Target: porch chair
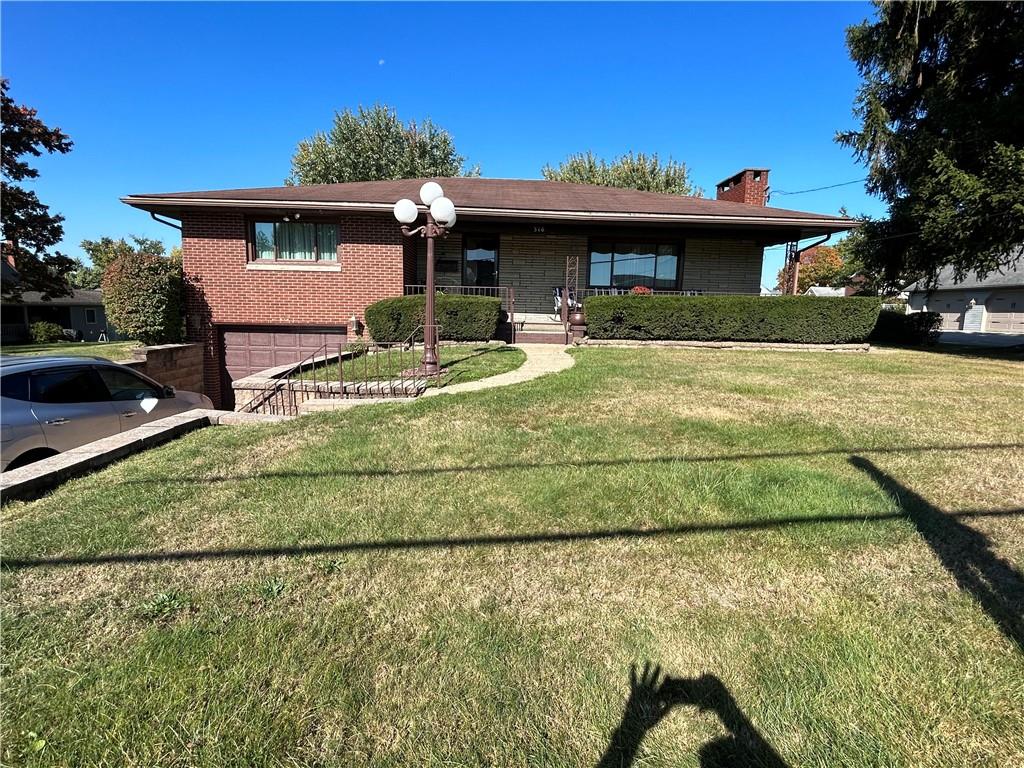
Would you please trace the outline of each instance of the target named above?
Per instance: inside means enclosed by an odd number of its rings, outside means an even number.
[[[562,303],[563,295],[565,291],[564,287],[553,287],[554,307],[554,315],[560,315],[562,307]],[[570,312],[582,306],[576,299],[576,295],[574,291],[569,291],[568,306]]]

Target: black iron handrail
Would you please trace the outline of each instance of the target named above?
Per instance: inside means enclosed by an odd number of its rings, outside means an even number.
[[[350,374],[347,379],[344,355],[339,356],[339,394],[340,398],[416,396],[426,387],[426,379],[435,378],[435,385],[440,385],[440,371],[429,375],[422,371],[421,360],[425,346],[422,342],[417,342],[417,336],[422,337],[427,328],[433,328],[438,338],[440,337],[441,325],[418,325],[403,342],[392,342],[388,343],[372,342],[350,359]],[[382,361],[387,379],[382,377],[381,368]],[[362,376],[359,364],[362,359]]]
[[[325,343],[280,375],[275,377],[242,407],[242,412],[255,413],[266,407],[265,411],[275,415],[279,410],[288,415],[294,415],[298,412],[293,377],[296,373],[304,371],[307,366],[311,366],[312,376],[312,391],[318,395],[321,389],[317,379],[317,358],[321,356],[326,364],[329,346]],[[287,390],[288,395],[285,403],[282,404],[280,395],[283,390]],[[303,381],[302,391],[308,391]]]

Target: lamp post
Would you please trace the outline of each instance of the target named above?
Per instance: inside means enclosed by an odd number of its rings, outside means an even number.
[[[438,237],[445,237],[456,221],[456,213],[454,203],[445,196],[440,184],[429,180],[420,187],[420,199],[427,208],[425,224],[414,229],[409,228],[419,216],[419,207],[411,200],[404,198],[394,204],[394,215],[400,224],[403,235],[407,237],[426,237],[426,286],[424,338],[424,352],[421,364],[421,372],[425,375],[437,375],[440,371],[437,343],[437,329],[434,310],[435,282],[434,240]]]

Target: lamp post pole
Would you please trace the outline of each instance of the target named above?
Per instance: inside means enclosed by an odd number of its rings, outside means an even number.
[[[437,352],[437,332],[435,313],[435,238],[438,234],[438,229],[429,210],[426,215],[426,225],[424,235],[426,239],[426,287],[424,341],[424,352],[422,360],[422,367],[427,375],[436,375],[439,371],[439,362]]]
[[[407,237],[419,236],[426,238],[426,257],[424,349],[420,370],[424,375],[435,376],[441,373],[438,352],[438,337],[435,312],[435,238],[445,237],[456,221],[455,205],[444,195],[440,185],[433,181],[424,183],[420,191],[421,200],[427,207],[426,224],[414,229],[409,228],[419,216],[419,209],[413,201],[408,199],[399,200],[394,207],[395,218],[400,222],[403,235]]]

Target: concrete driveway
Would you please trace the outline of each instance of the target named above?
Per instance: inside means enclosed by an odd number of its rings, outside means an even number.
[[[983,348],[1003,348],[1024,345],[1024,334],[1008,333],[975,332],[955,331],[944,331],[939,334],[938,342],[942,344],[952,344]]]

